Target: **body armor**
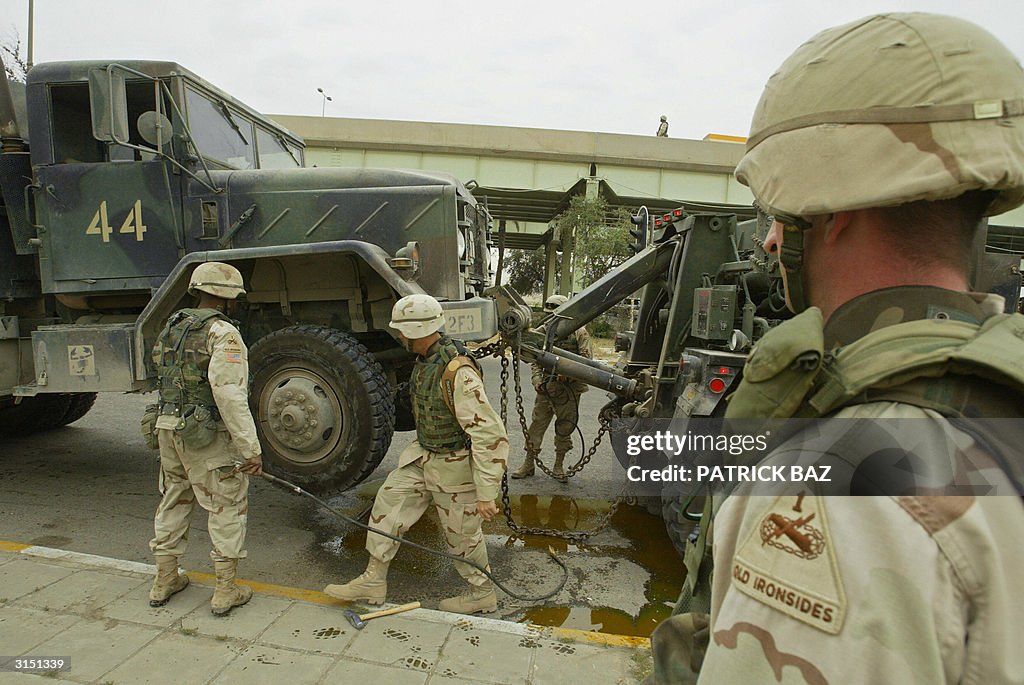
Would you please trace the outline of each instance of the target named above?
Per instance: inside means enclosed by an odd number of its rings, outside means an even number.
[[[161,404],[161,414],[173,414],[183,417],[199,408],[204,408],[216,417],[217,413],[215,401],[207,378],[210,356],[206,346],[210,326],[218,319],[228,321],[227,317],[219,311],[211,309],[183,309],[172,315],[159,336],[153,350],[153,356],[158,372],[158,386]]]
[[[436,351],[429,357],[418,360],[411,376],[410,389],[416,423],[417,439],[422,447],[433,452],[444,452],[465,449],[469,446],[469,437],[462,428],[445,400],[442,384],[442,378],[449,363],[457,357],[466,353],[455,342],[443,336],[436,344]]]
[[[825,356],[820,311],[813,307],[765,335],[746,362],[743,382],[730,400],[726,418],[816,418],[826,416],[846,406],[874,401],[896,401],[936,411],[947,417],[964,416],[1019,417],[1024,388],[1024,371],[1019,352],[1019,342],[1024,336],[1024,316],[1017,314],[998,314],[977,325],[956,321],[915,320],[885,327]],[[993,385],[1007,388],[1010,392],[996,392]],[[970,391],[981,386],[982,392]]]

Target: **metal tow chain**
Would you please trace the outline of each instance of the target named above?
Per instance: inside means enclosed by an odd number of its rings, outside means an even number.
[[[502,338],[470,352],[471,356],[476,359],[481,359],[490,356],[494,356],[499,358],[501,362],[501,368],[500,377],[501,381],[500,390],[500,415],[502,419],[503,425],[507,430],[508,379],[509,375],[508,366],[509,362],[507,356],[503,353],[508,344]]]
[[[557,480],[555,474],[539,457],[540,450],[533,445],[529,430],[522,399],[522,392],[519,369],[519,356],[520,352],[518,346],[513,346],[512,355],[515,365],[514,378],[516,394],[516,404],[520,425],[523,431],[527,452],[534,453],[534,463],[547,475]],[[608,415],[607,406],[599,413],[599,429],[590,448],[580,458],[576,463],[564,471],[565,478],[571,478],[580,472],[591,460],[596,453],[606,433],[610,430],[612,417]]]
[[[588,530],[562,530],[551,528],[520,526],[515,520],[512,513],[507,470],[501,481],[502,506],[507,525],[515,536],[538,535],[562,539],[579,544],[600,533],[608,527],[621,505],[630,499],[620,494],[596,526]],[[513,375],[517,413],[528,451],[532,451],[532,442],[530,438],[523,402],[520,372],[520,350],[518,344],[512,345],[503,340],[479,348],[472,353],[475,358],[499,356],[501,364],[501,395],[500,408],[502,421],[507,427],[509,366],[510,358],[504,353],[505,347],[511,347],[514,366]],[[601,411],[599,417],[600,426],[598,434],[587,452],[565,472],[568,477],[576,475],[590,462],[611,425],[613,403],[609,403]],[[545,474],[553,477],[552,471],[535,455],[535,462]]]

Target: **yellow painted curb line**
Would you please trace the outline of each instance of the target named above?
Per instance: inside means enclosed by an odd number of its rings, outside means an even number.
[[[559,638],[599,645],[609,646],[650,649],[650,642],[649,638],[595,632],[569,628],[542,626],[529,623],[528,630],[545,633],[555,639]],[[326,606],[341,607],[350,607],[351,603],[333,598],[319,591],[247,580],[237,579],[237,583],[251,588],[254,592]],[[190,570],[187,574],[191,581],[213,587],[216,583],[216,575]],[[0,551],[18,552],[36,546],[32,545],[0,540]]]
[[[237,579],[236,584],[248,586],[256,592],[264,594],[329,606],[348,607],[351,603],[338,600],[318,591],[247,580]],[[191,580],[204,585],[216,585],[216,577],[212,574],[191,571],[186,573]]]
[[[552,635],[555,639],[564,638],[579,642],[585,642],[609,646],[651,649],[651,644],[649,638],[634,636],[601,633],[577,629],[557,627],[547,627],[531,624],[532,628],[539,630],[550,630]]]

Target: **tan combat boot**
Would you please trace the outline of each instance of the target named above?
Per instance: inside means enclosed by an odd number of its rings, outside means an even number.
[[[234,607],[246,604],[252,598],[252,590],[248,587],[236,585],[235,581],[238,559],[233,559],[222,561],[215,561],[216,586],[211,602],[211,610],[214,615],[221,616],[228,614]]]
[[[178,573],[178,557],[170,555],[156,555],[157,573],[149,595],[149,603],[151,607],[159,607],[165,605],[172,596],[189,586],[189,579],[187,575]]]
[[[510,474],[512,479],[520,479],[533,476],[535,472],[534,457],[536,456],[532,453],[527,453],[526,457],[522,465],[515,471]]]
[[[497,609],[497,599],[493,584],[489,581],[481,586],[474,586],[465,594],[443,600],[439,604],[439,610],[444,611],[464,614],[485,613],[494,613]]]
[[[334,598],[349,601],[365,600],[369,604],[381,604],[385,601],[387,589],[387,575],[389,564],[371,556],[366,569],[363,574],[345,584],[332,584],[324,587],[324,593]]]
[[[568,483],[568,478],[563,469],[563,464],[565,456],[564,452],[561,453],[556,453],[555,461],[551,470],[552,472],[552,477],[557,481],[561,483]]]

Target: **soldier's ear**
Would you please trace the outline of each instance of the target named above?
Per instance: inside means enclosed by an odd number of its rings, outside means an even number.
[[[819,217],[814,217],[813,225],[820,226],[824,229],[823,240],[824,244],[832,244],[836,243],[841,235],[853,224],[854,213],[845,211],[823,216],[819,224]]]

